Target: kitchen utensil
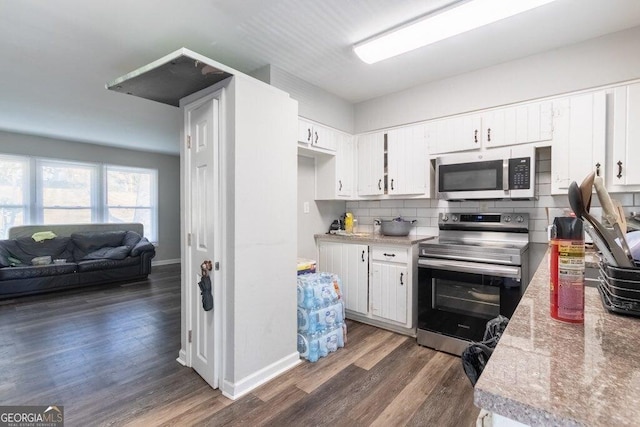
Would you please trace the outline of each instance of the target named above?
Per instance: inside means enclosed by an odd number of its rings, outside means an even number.
[[[585,211],[582,199],[582,194],[577,184],[574,180],[570,185],[568,191],[569,201],[571,208],[578,217],[587,221],[592,226],[586,228],[594,241],[594,243],[601,251],[605,259],[610,265],[624,267],[633,267],[633,264],[621,248],[610,234],[595,218]]]
[[[625,237],[625,233],[623,232],[619,223],[620,222],[617,209],[614,205],[610,196],[603,183],[602,177],[599,176],[595,178],[593,185],[595,186],[597,194],[604,212],[605,217],[609,223],[613,226],[624,252],[631,262],[633,261],[629,247]]]
[[[614,198],[613,203],[617,210],[618,214],[620,227],[623,233],[626,235],[628,228],[627,224],[626,215],[622,206],[620,202],[616,199],[615,200]]]
[[[582,202],[585,210],[588,214],[590,212],[591,200],[592,199],[593,185],[595,177],[595,172],[591,172],[591,173],[587,175],[580,185],[580,187],[582,198]]]
[[[400,217],[398,217],[391,220],[381,220],[381,231],[383,235],[392,236],[407,236],[410,232],[416,220],[405,220]]]

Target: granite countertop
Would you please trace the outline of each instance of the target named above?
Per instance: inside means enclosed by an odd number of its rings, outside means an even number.
[[[386,236],[378,234],[362,233],[356,233],[352,234],[314,234],[315,239],[338,241],[343,242],[374,244],[408,245],[412,245],[423,241],[432,239],[438,236],[424,235],[394,236]]]
[[[499,415],[530,425],[560,425],[564,426],[587,425],[637,425],[640,418],[640,319],[613,314],[603,308],[597,288],[585,287],[585,324],[570,324],[551,319],[549,312],[549,277],[547,252],[474,389],[474,400],[476,405]]]

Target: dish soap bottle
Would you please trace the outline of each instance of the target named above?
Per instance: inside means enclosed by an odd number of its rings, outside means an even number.
[[[555,217],[552,232],[550,262],[550,313],[552,318],[571,323],[584,323],[584,288],[585,266],[584,237],[583,224],[581,220],[574,217]]]
[[[353,222],[354,218],[352,213],[348,212],[345,215],[345,231],[348,235],[353,233]]]

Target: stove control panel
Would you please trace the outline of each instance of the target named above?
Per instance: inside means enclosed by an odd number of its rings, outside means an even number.
[[[519,231],[526,232],[528,228],[529,217],[527,213],[439,213],[439,227],[442,229],[488,229],[498,231],[502,229],[513,229],[510,231]]]

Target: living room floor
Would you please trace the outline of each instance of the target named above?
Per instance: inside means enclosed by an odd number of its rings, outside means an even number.
[[[87,288],[0,301],[0,405],[64,405],[66,426],[103,425],[237,425],[312,426],[404,425],[473,426],[480,410],[473,405],[473,389],[463,371],[459,358],[418,346],[413,339],[348,320],[348,343],[344,348],[313,364],[306,361],[234,403],[209,386],[191,369],[176,363],[180,342],[180,265],[155,266],[149,279],[126,284]]]

